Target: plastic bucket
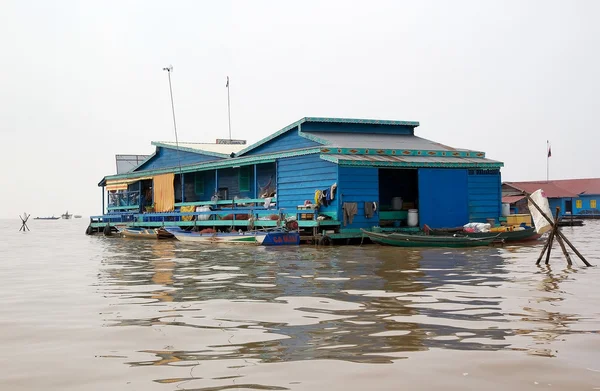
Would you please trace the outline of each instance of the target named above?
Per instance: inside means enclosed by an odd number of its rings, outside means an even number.
[[[411,227],[415,227],[418,226],[418,210],[416,209],[408,209],[407,225]]]

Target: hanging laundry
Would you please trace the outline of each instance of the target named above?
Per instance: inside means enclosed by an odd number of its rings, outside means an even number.
[[[330,191],[330,199],[333,200],[335,199],[335,196],[337,188],[337,183],[335,183],[331,186]]]
[[[374,202],[369,201],[364,203],[364,209],[365,217],[368,219],[372,218],[376,209],[375,204]]]
[[[321,203],[326,207],[328,206],[330,202],[329,195],[329,189],[325,189],[321,191]]]
[[[358,213],[358,206],[356,202],[344,202],[342,207],[343,209],[343,222],[346,227],[347,223],[352,224],[354,216]]]
[[[320,202],[322,194],[321,190],[316,190],[315,192],[314,199],[316,208],[317,207],[320,205]]]

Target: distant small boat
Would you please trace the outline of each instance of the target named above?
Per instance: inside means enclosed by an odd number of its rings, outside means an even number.
[[[68,213],[68,211],[60,216],[64,219],[71,219],[73,215]]]
[[[379,233],[368,231],[361,229],[362,233],[375,243],[400,247],[454,247],[459,248],[466,247],[487,246],[495,242],[502,242],[502,240],[497,238],[497,235],[493,237],[479,238],[473,238],[465,236],[441,236],[414,234],[390,233]]]
[[[76,218],[80,218],[83,216],[79,215],[75,215],[72,217]]]
[[[573,219],[566,217],[568,218],[564,218],[558,221],[558,225],[562,227],[567,226],[583,226],[585,221],[577,219]]]
[[[57,220],[61,218],[59,217],[52,216],[50,217],[35,217],[34,220]]]

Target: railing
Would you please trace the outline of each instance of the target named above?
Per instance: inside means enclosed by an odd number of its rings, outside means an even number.
[[[135,207],[139,207],[140,197],[139,191],[122,191],[124,192],[110,193],[108,195],[108,210],[123,209],[130,209]]]

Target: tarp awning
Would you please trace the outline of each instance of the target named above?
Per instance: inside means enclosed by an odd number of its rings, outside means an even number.
[[[139,178],[127,179],[107,180],[106,183],[106,190],[110,191],[123,190],[127,190],[129,184],[137,182],[143,180],[152,179],[152,177],[141,177]]]

